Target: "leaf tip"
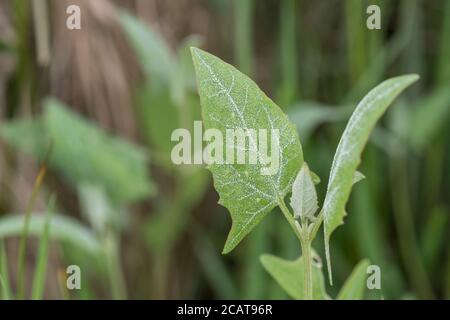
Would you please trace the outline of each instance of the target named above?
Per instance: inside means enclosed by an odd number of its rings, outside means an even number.
[[[192,55],[197,51],[195,50],[197,50],[199,49],[193,46],[190,46],[189,48]]]
[[[222,255],[225,255],[232,251],[232,248],[229,248],[231,247],[227,244],[229,243],[226,243],[222,251]]]
[[[405,87],[407,87],[420,79],[420,76],[417,74],[405,74],[407,75],[403,75],[396,78],[399,79],[401,79],[405,81],[406,83]]]
[[[198,58],[197,57],[201,54],[206,52],[194,46],[190,46],[190,49],[189,47],[192,56],[194,60]]]

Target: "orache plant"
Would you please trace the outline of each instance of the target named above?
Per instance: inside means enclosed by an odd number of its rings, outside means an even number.
[[[300,242],[302,256],[294,261],[287,261],[271,255],[263,255],[260,260],[266,269],[291,297],[298,299],[330,299],[326,292],[319,258],[310,246],[323,222],[325,247],[330,283],[332,283],[331,266],[329,250],[329,239],[334,230],[343,223],[343,219],[346,214],[345,207],[354,183],[365,177],[357,171],[362,152],[372,130],[378,120],[397,96],[406,88],[418,79],[418,75],[406,75],[386,80],[368,93],[355,109],[343,133],[333,160],[326,195],[321,209],[319,209],[315,185],[319,179],[308,167],[304,159],[301,144],[295,127],[277,105],[263,93],[253,81],[233,67],[214,56],[197,48],[191,48],[201,103],[204,125],[206,129],[212,128],[219,129],[225,137],[226,129],[279,129],[280,135],[278,140],[280,165],[277,173],[273,175],[261,175],[261,164],[222,164],[214,163],[207,167],[213,174],[215,188],[220,196],[219,203],[229,209],[232,219],[232,226],[223,250],[223,254],[231,252],[248,233],[270,212],[278,206]],[[364,293],[366,272],[369,262],[365,260],[358,264],[338,295],[337,299],[361,299]],[[250,137],[248,152],[256,150],[256,142]],[[290,203],[293,213],[286,204],[285,197],[292,192]]]

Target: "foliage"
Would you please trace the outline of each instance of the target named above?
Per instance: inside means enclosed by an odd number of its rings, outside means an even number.
[[[415,74],[393,78],[385,81],[367,94],[354,111],[341,138],[332,164],[328,186],[322,210],[319,215],[314,216],[318,208],[317,196],[312,176],[307,165],[303,163],[303,156],[299,139],[292,125],[280,109],[268,98],[262,92],[253,81],[230,65],[216,57],[197,48],[192,48],[192,56],[195,65],[205,127],[219,129],[225,137],[227,129],[278,129],[281,133],[278,141],[280,158],[280,169],[273,175],[265,175],[261,168],[261,164],[239,164],[214,162],[208,167],[213,175],[216,189],[220,196],[220,203],[230,211],[233,222],[223,253],[229,253],[274,207],[279,206],[298,237],[302,248],[302,256],[294,262],[289,262],[270,256],[263,256],[262,261],[265,267],[291,296],[304,299],[325,298],[320,268],[312,266],[313,260],[310,246],[322,221],[324,222],[325,247],[331,283],[331,268],[329,256],[329,237],[336,227],[343,223],[345,208],[353,184],[365,177],[356,170],[359,164],[362,151],[377,121],[397,96],[406,88],[418,79]],[[358,266],[344,287],[338,298],[361,298],[362,294],[361,283],[364,283],[361,269],[369,263],[365,262]],[[248,146],[243,149],[250,155],[260,151],[253,135],[248,136]],[[284,203],[284,197],[292,190],[291,205],[295,213],[292,214]],[[239,144],[233,141],[231,146],[238,153]],[[300,268],[304,276],[299,278]],[[227,140],[227,151],[231,147]]]

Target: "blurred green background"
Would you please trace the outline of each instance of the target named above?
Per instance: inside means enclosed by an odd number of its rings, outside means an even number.
[[[0,2],[0,273],[3,286],[0,297],[7,298],[17,294],[19,246],[25,212],[31,212],[24,273],[27,296],[50,299],[171,299],[175,298],[196,299],[281,299],[287,296],[261,267],[259,255],[270,252],[289,260],[299,256],[299,245],[277,208],[227,257],[220,254],[231,223],[227,210],[219,205],[209,172],[202,166],[174,166],[170,160],[170,133],[176,128],[190,128],[201,115],[189,47],[198,46],[231,63],[250,76],[296,123],[307,163],[323,180],[317,187],[322,202],[333,154],[346,123],[357,102],[373,87],[388,77],[408,73],[418,73],[422,79],[399,98],[375,130],[364,153],[360,170],[367,178],[355,187],[347,207],[349,214],[331,241],[335,286],[326,289],[333,297],[356,263],[366,257],[382,269],[382,290],[367,291],[367,299],[450,299],[449,197],[450,193],[450,1],[444,0],[239,0],[94,0],[13,0]],[[82,273],[82,289],[69,291],[65,286],[66,266],[79,265]],[[67,7],[72,4],[81,6],[81,30],[66,29]],[[373,3],[381,7],[381,30],[368,30],[366,8]],[[52,142],[44,184],[33,188],[40,167]],[[49,236],[43,232],[48,211],[52,211]],[[323,258],[322,236],[318,236],[314,247]],[[29,201],[33,190],[37,193],[36,201]]]

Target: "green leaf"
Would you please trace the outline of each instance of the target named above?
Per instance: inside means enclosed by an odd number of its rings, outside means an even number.
[[[24,152],[32,155],[42,161],[47,149],[49,140],[47,136],[41,119],[26,119],[24,120],[13,120],[2,124],[0,128],[0,134],[2,138],[12,145]]]
[[[111,137],[97,127],[81,118],[75,114],[70,112],[68,108],[54,100],[48,100],[46,104],[45,123],[48,134],[52,138],[54,145],[52,153],[52,162],[72,181],[79,183],[88,182],[97,183],[104,188],[110,196],[112,201],[119,203],[127,203],[137,201],[149,196],[154,192],[154,186],[149,182],[147,166],[148,157],[145,152],[138,147],[129,143],[118,137]]]
[[[50,238],[67,242],[82,249],[86,252],[97,256],[102,248],[96,236],[88,229],[75,220],[71,218],[56,214],[53,214],[50,226]],[[24,221],[24,215],[12,214],[1,217],[0,220],[0,238],[19,236],[21,233]],[[29,235],[40,237],[46,220],[46,214],[32,214],[30,219],[29,230]]]
[[[303,300],[305,299],[304,292],[304,259],[301,257],[294,261],[288,261],[272,255],[265,254],[260,257],[261,262],[266,270],[289,295],[294,299]],[[330,299],[325,290],[325,286],[321,263],[318,260],[317,254],[313,253],[313,260],[312,277],[313,299],[316,300],[325,300]]]
[[[5,140],[22,150],[38,158],[42,158],[49,145],[49,141],[53,141],[53,147],[49,165],[61,172],[70,182],[76,186],[83,183],[97,184],[104,189],[114,203],[119,205],[137,201],[154,194],[156,188],[150,181],[148,171],[148,157],[145,151],[135,145],[125,141],[118,137],[113,137],[107,134],[96,126],[73,113],[64,105],[53,99],[49,99],[44,102],[45,110],[42,118],[32,121],[28,120],[3,124],[4,128],[0,132]]]
[[[418,79],[418,75],[406,75],[387,80],[382,83],[369,92],[357,106],[348,123],[341,138],[334,157],[330,173],[329,181],[323,207],[325,246],[330,283],[332,283],[331,265],[329,251],[329,240],[332,233],[337,227],[343,223],[343,219],[345,215],[345,206],[350,194],[353,183],[356,170],[360,162],[361,155],[370,134],[378,120],[397,96],[406,88]]]
[[[278,106],[273,103],[258,87],[253,81],[233,67],[214,56],[197,48],[191,48],[202,107],[203,118],[205,129],[214,128],[220,130],[223,136],[226,137],[226,129],[255,129],[266,129],[271,137],[271,129],[279,129],[279,138],[277,145],[279,149],[279,167],[274,175],[265,175],[261,164],[213,164],[208,167],[213,174],[215,188],[220,196],[220,203],[230,211],[233,222],[223,252],[227,253],[234,249],[237,244],[290,192],[293,181],[303,162],[303,158],[300,142],[295,128]],[[248,148],[243,147],[249,155],[257,149],[255,139],[242,139],[247,142]],[[233,150],[238,150],[234,143]]]
[[[172,101],[169,91],[155,91],[148,84],[138,90],[136,100],[141,130],[146,140],[151,146],[151,147],[164,155],[164,160],[173,165],[173,164],[170,160],[170,153],[173,146],[171,140],[171,136],[173,131],[181,126],[179,116],[179,111]]]
[[[365,290],[367,286],[367,269],[370,263],[367,259],[361,261],[357,264],[349,277],[348,277],[340,291],[337,298],[339,300],[363,300]]]
[[[305,218],[309,218],[313,217],[316,212],[318,208],[318,204],[317,195],[314,183],[308,166],[305,161],[302,167],[297,176],[293,184],[291,200],[291,206],[294,211],[294,215],[295,219]]]

